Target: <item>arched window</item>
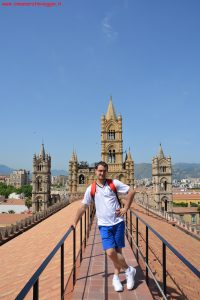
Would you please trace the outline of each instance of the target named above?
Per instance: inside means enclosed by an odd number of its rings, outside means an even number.
[[[84,184],[85,182],[85,178],[83,174],[82,173],[79,177],[79,184]]]
[[[160,182],[160,187],[161,191],[167,191],[167,186],[168,184],[166,178],[162,178]]]
[[[108,153],[108,163],[115,163],[116,159],[116,155],[115,150],[111,150],[111,148]]]
[[[115,151],[116,150],[113,150],[113,162],[114,164],[116,160]]]
[[[38,171],[41,171],[42,169],[42,165],[40,163],[38,166]]]
[[[166,172],[166,166],[161,166],[160,168],[160,172]]]
[[[37,180],[37,191],[39,191],[37,192],[42,191],[42,179],[40,176]]]
[[[40,210],[40,199],[37,199],[35,203],[35,208],[36,212],[39,212]],[[41,201],[42,201],[42,200],[41,199]]]
[[[167,181],[164,181],[164,190],[167,191]]]
[[[109,130],[107,133],[107,139],[110,140],[115,140],[115,130]]]
[[[112,163],[112,154],[111,150],[109,150],[108,155],[108,163]]]
[[[112,139],[115,140],[115,130],[112,130]]]

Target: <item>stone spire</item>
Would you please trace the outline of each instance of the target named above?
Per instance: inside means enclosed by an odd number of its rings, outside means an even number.
[[[43,158],[41,159],[45,159],[45,152],[44,145],[42,142],[40,150],[40,156]]]
[[[159,149],[158,154],[158,158],[161,158],[159,159],[164,158],[164,155],[161,143]]]
[[[74,151],[75,157],[76,162],[78,160],[76,151]]]
[[[75,154],[73,150],[72,154],[71,161],[75,161]]]
[[[72,154],[71,161],[77,161],[77,156],[75,151],[73,150]]]
[[[128,158],[127,151],[125,151],[125,162],[126,162]]]
[[[132,156],[131,155],[130,148],[129,146],[129,151],[127,156],[127,160],[130,161],[132,161]]]
[[[116,120],[116,118],[117,120],[115,111],[112,101],[112,96],[110,96],[110,100],[108,108],[106,115],[106,118],[107,120],[112,119]]]

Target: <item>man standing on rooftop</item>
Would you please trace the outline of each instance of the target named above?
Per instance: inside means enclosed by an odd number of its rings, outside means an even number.
[[[86,191],[80,207],[77,212],[73,225],[75,227],[78,221],[93,199],[95,202],[96,212],[103,248],[108,256],[112,260],[114,267],[114,274],[112,283],[114,287],[114,290],[119,292],[124,290],[119,278],[119,274],[121,269],[125,271],[127,282],[127,289],[130,290],[134,288],[134,278],[137,270],[131,266],[128,266],[122,253],[122,250],[125,246],[125,240],[124,233],[125,225],[123,217],[124,215],[130,207],[135,194],[135,191],[127,185],[116,179],[112,180],[106,179],[108,169],[108,165],[104,162],[101,161],[95,166],[96,182],[89,186]],[[120,204],[118,198],[117,193],[122,194],[127,194],[125,207],[120,209]]]

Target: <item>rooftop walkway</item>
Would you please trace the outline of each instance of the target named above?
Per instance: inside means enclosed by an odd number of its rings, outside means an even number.
[[[55,214],[0,247],[0,300],[13,300],[60,240],[73,222],[77,210],[80,204],[80,200],[72,203]],[[113,269],[110,265],[109,260],[106,260],[100,244],[98,230],[94,235],[95,225],[95,221],[90,234],[88,246],[85,250],[81,267],[77,271],[77,282],[73,298],[78,291],[78,286],[86,283],[83,297],[78,299],[87,299],[88,291],[92,292],[91,288],[95,289],[95,296],[92,300],[97,299],[101,289],[101,299],[113,299],[106,296],[105,291],[109,291],[109,296],[114,294],[115,298],[120,297],[124,297],[128,300],[127,294],[139,299],[149,299],[141,296],[143,287],[148,291],[140,270],[127,241],[124,253],[128,262],[137,268],[136,283],[134,291],[126,291],[125,285],[124,292],[120,293],[114,292],[111,286],[112,275]],[[142,208],[134,203],[133,210],[157,231],[188,260],[197,268],[200,269],[200,260],[199,241],[196,240],[160,218],[147,212]],[[183,300],[187,299],[192,300],[200,300],[200,283],[198,278],[188,270],[188,268],[177,258],[171,252],[167,250],[167,290],[169,295],[169,299]],[[40,277],[40,300],[60,299],[60,250],[48,265]],[[162,245],[156,236],[149,232],[149,264],[162,286]],[[73,234],[71,233],[66,242],[64,250],[65,256],[64,268],[65,272],[65,284],[67,283],[73,264]],[[139,242],[141,250],[145,250],[144,237],[145,239],[145,228],[139,221]],[[80,226],[76,227],[77,244],[77,253],[80,246],[79,238]],[[32,289],[26,297],[26,300],[32,299]],[[156,298],[152,288],[151,282],[149,281],[154,300]],[[72,296],[72,295],[65,293],[65,300]],[[124,285],[124,274],[120,274],[121,279]],[[135,228],[133,228],[133,235],[135,240]],[[105,265],[108,266],[105,273]],[[85,274],[83,270],[85,265]]]
[[[129,291],[126,288],[126,283],[125,276],[122,272],[120,275],[120,278],[124,288],[124,291],[119,293],[115,292],[112,285],[113,269],[112,261],[107,257],[102,249],[101,239],[99,233],[98,227],[95,220],[91,229],[90,236],[87,242],[87,246],[85,251],[83,255],[83,259],[80,267],[77,271],[77,279],[76,284],[74,290],[72,294],[66,292],[64,300],[70,300],[68,299],[77,300],[83,299],[86,300],[115,300],[119,299],[134,300],[134,299],[141,300],[148,300],[153,299],[149,290],[146,284],[144,277],[140,268],[137,263],[136,259],[132,252],[128,242],[126,239],[126,246],[123,250],[123,253],[128,264],[134,266],[137,271],[135,279],[135,286],[133,290]]]

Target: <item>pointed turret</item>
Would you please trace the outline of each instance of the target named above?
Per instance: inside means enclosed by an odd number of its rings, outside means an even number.
[[[127,157],[127,152],[125,150],[125,162],[127,161],[128,155]]]
[[[76,155],[74,149],[72,153],[71,161],[76,161]]]
[[[45,159],[45,152],[44,145],[42,142],[40,150],[40,156],[43,158],[41,159]]]
[[[130,148],[129,146],[129,151],[127,156],[127,160],[130,161],[132,161],[132,156],[131,155]]]
[[[77,161],[78,160],[76,151],[74,151],[75,157],[75,161]]]
[[[164,158],[164,155],[161,143],[159,149],[158,154],[158,158],[161,158],[159,159]]]
[[[107,120],[112,119],[116,120],[117,119],[114,107],[112,101],[112,96],[110,96],[110,100],[107,112],[106,114],[106,118]]]

